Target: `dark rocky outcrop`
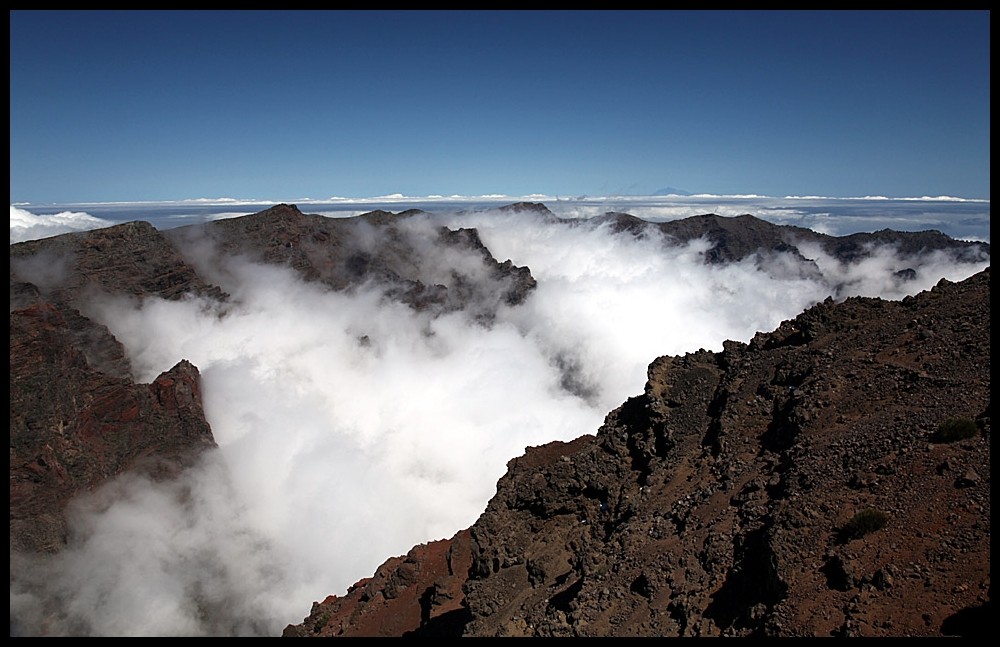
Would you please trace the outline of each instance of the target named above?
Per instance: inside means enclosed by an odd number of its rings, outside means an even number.
[[[568,226],[608,226],[613,233],[641,237],[655,232],[666,237],[670,243],[689,243],[703,238],[710,246],[704,254],[704,263],[713,265],[752,260],[759,269],[774,273],[772,261],[779,254],[795,260],[794,268],[782,263],[780,272],[794,272],[801,277],[820,278],[822,274],[816,256],[821,252],[840,265],[854,263],[891,250],[899,267],[894,273],[900,283],[917,278],[917,271],[905,264],[918,261],[919,256],[941,251],[959,262],[976,262],[989,259],[990,243],[955,240],[938,231],[902,232],[888,229],[836,237],[795,226],[775,224],[747,214],[731,217],[708,214],[657,223],[651,223],[626,213],[608,212],[600,216],[582,220],[551,218]],[[850,293],[850,286],[845,284],[830,285],[832,295],[839,297]]]
[[[866,297],[820,303],[749,343],[727,342],[724,350],[658,358],[650,366],[646,389],[609,414],[596,435],[532,448],[511,463],[480,520],[450,541],[457,550],[472,549],[468,572],[419,562],[417,553],[387,561],[373,579],[315,605],[303,624],[288,627],[284,635],[367,635],[380,625],[374,614],[401,619],[405,612],[389,609],[383,599],[409,596],[410,620],[379,635],[542,636],[894,636],[983,635],[990,599],[990,275],[989,268],[961,283],[942,281],[931,290],[897,302]],[[462,611],[417,617],[415,610],[441,590],[455,591],[462,582]],[[975,421],[976,436],[946,444],[931,441],[940,423],[956,417]],[[856,513],[874,509],[886,525],[844,534]]]
[[[10,313],[10,549],[47,553],[60,550],[66,538],[65,506],[74,496],[93,489],[129,470],[140,470],[155,478],[167,478],[192,463],[204,449],[216,446],[202,408],[199,370],[184,359],[149,384],[135,384],[128,375],[128,361],[120,344],[104,328],[69,307],[40,302]]]
[[[523,301],[535,284],[528,268],[515,266],[510,260],[499,263],[481,241],[475,228],[454,230],[430,224],[421,210],[410,210],[395,214],[383,211],[374,211],[352,218],[333,218],[304,214],[294,205],[281,204],[256,214],[170,230],[167,234],[180,250],[198,249],[200,253],[187,252],[189,260],[205,275],[219,276],[219,263],[238,256],[254,261],[291,267],[307,281],[321,282],[336,290],[352,289],[370,283],[388,287],[390,296],[421,310],[429,308],[438,311],[469,310],[472,315],[489,319],[500,303],[515,305]],[[479,267],[455,261],[461,256],[480,260]]]
[[[869,233],[865,232],[837,237],[790,225],[778,225],[747,214],[731,217],[708,214],[657,223],[651,223],[626,213],[610,212],[584,221],[562,220],[568,224],[608,225],[615,233],[641,236],[654,230],[675,242],[686,243],[699,239],[706,239],[711,244],[704,257],[707,264],[720,264],[754,259],[758,264],[779,254],[787,254],[801,262],[799,271],[819,275],[812,252],[806,250],[819,249],[841,264],[853,263],[891,248],[901,261],[932,252],[946,252],[957,260],[968,262],[989,259],[990,243],[957,241],[938,231],[903,232],[887,229]],[[901,267],[895,274],[901,282],[915,278],[917,273],[911,267]],[[839,286],[833,286],[836,295]]]
[[[911,257],[917,254],[946,250],[964,260],[988,258],[991,245],[987,243],[957,241],[937,231],[904,232],[886,229],[870,233],[866,232],[837,237],[796,226],[774,224],[747,214],[731,217],[709,214],[659,223],[655,225],[662,233],[682,242],[704,237],[712,243],[712,249],[705,255],[708,263],[722,263],[742,260],[754,255],[790,251],[807,258],[798,248],[805,243],[815,244],[841,263],[849,263],[871,256],[875,251],[890,247],[903,257]]]
[[[225,298],[219,288],[204,282],[192,266],[186,263],[178,251],[165,235],[146,222],[136,221],[87,232],[74,233],[10,245],[10,310],[23,307],[41,297],[55,303],[65,303],[81,310],[88,299],[98,292],[142,298],[152,296],[173,300],[185,294]]]

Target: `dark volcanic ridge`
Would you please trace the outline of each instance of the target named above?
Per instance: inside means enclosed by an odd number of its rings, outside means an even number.
[[[727,342],[724,352],[657,358],[650,366],[646,390],[611,413],[596,435],[534,448],[512,461],[487,509],[472,528],[387,561],[372,578],[316,605],[304,623],[286,628],[285,635],[930,635],[971,633],[989,599],[989,268],[974,277],[895,302],[864,298],[830,299],[748,343]],[[197,298],[224,313],[233,301],[232,259],[278,266],[323,289],[348,292],[376,284],[385,298],[432,315],[462,312],[479,326],[490,326],[500,308],[520,307],[537,287],[529,268],[495,259],[475,228],[449,228],[420,210],[330,219],[283,204],[256,214],[160,232],[144,221],[10,245],[11,408],[10,455],[10,551],[17,554],[54,555],[70,542],[66,510],[74,499],[128,474],[172,480],[216,444],[203,411],[199,369],[183,358],[150,383],[138,383],[122,345],[101,321],[94,306],[106,298],[179,301]],[[817,249],[843,263],[858,262],[888,245],[897,253],[896,280],[904,284],[920,272],[919,258],[935,254],[966,262],[989,262],[989,244],[955,241],[937,232],[878,232],[837,238],[744,216],[730,218],[708,215],[655,224],[619,212],[584,221],[559,219],[540,203],[518,203],[498,211],[567,227],[609,227],[620,236],[662,236],[668,243],[705,239],[704,263],[718,264],[787,255],[804,275],[824,276],[813,258]],[[858,539],[843,530],[853,514],[871,506],[886,516],[885,526]],[[973,421],[977,434],[951,444],[930,440],[940,424],[950,417]],[[12,608],[11,633],[46,633],[44,628],[20,626]],[[829,292],[838,298],[850,287],[833,282]]]

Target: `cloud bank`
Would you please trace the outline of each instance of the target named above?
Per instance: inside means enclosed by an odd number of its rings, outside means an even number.
[[[659,355],[721,349],[725,339],[746,341],[828,296],[876,295],[895,299],[931,287],[943,277],[960,281],[989,263],[960,264],[944,255],[902,259],[892,250],[879,250],[861,264],[844,266],[814,250],[815,269],[786,256],[721,266],[702,263],[707,241],[675,246],[652,231],[646,236],[614,235],[605,225],[553,223],[533,213],[485,211],[419,215],[404,230],[433,259],[429,235],[435,225],[476,228],[495,258],[528,266],[539,284],[527,301],[517,306],[499,305],[489,324],[467,312],[417,311],[389,297],[386,286],[372,283],[340,293],[302,280],[289,269],[215,257],[209,245],[192,246],[187,254],[234,298],[227,306],[198,299],[136,303],[120,298],[95,301],[89,314],[106,325],[126,347],[138,380],[147,382],[185,357],[202,372],[206,414],[220,447],[177,483],[158,484],[128,476],[76,504],[71,545],[61,554],[41,561],[11,555],[11,615],[24,633],[123,635],[278,635],[286,624],[301,622],[313,601],[338,593],[416,544],[447,537],[472,524],[485,507],[509,461],[530,446],[595,433],[608,412],[643,389],[647,364]],[[893,273],[907,267],[916,270],[915,280],[904,283]],[[440,256],[440,263],[458,267],[472,260]],[[368,245],[379,245],[379,231],[367,229]]]
[[[49,237],[69,232],[91,230],[111,226],[115,222],[95,217],[85,212],[64,211],[50,215],[36,215],[24,209],[10,205],[10,244]]]
[[[821,233],[838,236],[864,231],[870,232],[885,228],[907,231],[936,229],[954,238],[987,242],[990,238],[990,200],[956,198],[947,196],[902,197],[870,196],[858,197],[731,195],[700,194],[690,195],[556,197],[543,195],[511,196],[500,194],[471,196],[455,195],[412,196],[393,194],[367,198],[332,197],[320,200],[308,198],[263,201],[246,199],[222,198],[150,202],[116,202],[37,206],[18,204],[11,207],[36,212],[82,210],[113,222],[142,219],[161,229],[260,211],[280,202],[300,204],[304,211],[334,217],[347,217],[378,209],[397,211],[414,208],[436,212],[497,207],[519,201],[543,202],[561,218],[583,218],[597,216],[609,211],[622,211],[653,221],[671,220],[710,213],[725,216],[751,214],[774,223],[805,227]],[[12,217],[12,242],[19,226]]]

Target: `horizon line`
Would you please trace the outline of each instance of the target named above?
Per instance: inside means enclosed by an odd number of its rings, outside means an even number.
[[[425,196],[412,196],[399,193],[378,196],[364,197],[351,197],[333,196],[326,198],[267,199],[222,197],[214,198],[192,198],[164,200],[38,202],[22,201],[9,203],[11,207],[54,206],[131,206],[135,205],[152,206],[228,206],[278,204],[363,204],[397,202],[432,202],[439,203],[476,201],[480,202],[529,201],[578,202],[651,201],[671,200],[675,201],[721,199],[730,200],[795,200],[872,201],[953,202],[990,203],[990,198],[968,198],[949,196],[892,197],[876,195],[839,197],[835,196],[801,195],[772,196],[760,194],[651,194],[592,196],[586,195],[567,196],[542,194],[513,195],[501,194],[464,195],[456,194],[448,195],[432,194]]]

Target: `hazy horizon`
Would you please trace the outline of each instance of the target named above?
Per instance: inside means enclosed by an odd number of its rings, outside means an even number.
[[[940,196],[896,198],[873,196],[838,198],[818,196],[774,197],[759,195],[715,195],[707,194],[640,196],[549,196],[538,194],[519,196],[500,195],[415,197],[396,194],[369,198],[285,199],[267,200],[224,198],[163,201],[10,205],[10,243],[101,227],[131,220],[147,220],[157,227],[166,229],[214,219],[247,215],[280,203],[296,204],[302,211],[332,217],[348,217],[379,209],[394,212],[415,208],[435,213],[443,213],[505,205],[521,201],[540,202],[562,218],[585,218],[613,211],[624,212],[654,222],[710,213],[725,216],[749,214],[774,223],[799,226],[830,235],[846,235],[889,228],[905,231],[933,229],[957,239],[990,242],[990,201]]]

